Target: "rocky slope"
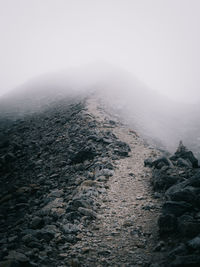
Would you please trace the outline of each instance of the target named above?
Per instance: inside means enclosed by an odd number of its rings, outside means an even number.
[[[155,191],[163,196],[164,202],[158,222],[159,230],[162,241],[162,245],[157,249],[166,251],[166,256],[163,261],[159,262],[159,266],[200,266],[200,258],[199,254],[200,250],[200,173],[198,165],[198,161],[194,156],[192,152],[187,150],[181,141],[180,144],[174,155],[168,158],[165,157],[159,158],[153,161],[149,159],[145,161],[145,165],[153,168],[152,182]]]
[[[183,167],[171,167],[169,159],[156,165],[154,159],[161,157],[161,152],[145,143],[134,130],[121,123],[117,117],[105,111],[94,96],[84,99],[80,99],[60,100],[44,110],[13,120],[1,119],[0,158],[0,215],[0,266],[89,266],[155,266],[156,262],[161,266],[170,266],[174,259],[168,261],[169,240],[162,238],[164,224],[160,224],[161,242],[157,224],[160,215],[163,201],[162,192],[168,188],[160,186],[159,178],[170,169],[170,173],[178,171],[179,179],[172,178],[173,182],[182,182],[197,171],[188,165],[183,175]],[[144,160],[146,165],[153,167],[153,177],[151,168],[144,166]],[[153,188],[160,192],[153,193]]]

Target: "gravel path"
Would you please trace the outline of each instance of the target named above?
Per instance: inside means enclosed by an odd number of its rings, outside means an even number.
[[[103,110],[97,107],[97,101],[91,98],[88,102],[88,112],[93,115],[100,124],[104,130],[110,130],[122,141],[128,143],[131,149],[130,156],[119,160],[115,161],[116,168],[114,174],[107,182],[107,194],[102,196],[101,202],[100,214],[99,218],[90,225],[89,230],[86,234],[82,236],[82,240],[75,245],[74,250],[81,248],[84,258],[81,266],[148,266],[155,253],[153,251],[158,241],[157,224],[157,220],[160,210],[160,205],[159,200],[154,198],[150,183],[151,173],[149,169],[144,167],[144,159],[149,157],[159,155],[158,151],[144,144],[143,140],[135,133],[122,124],[118,123],[112,127],[106,123],[110,118]],[[155,257],[159,257],[158,252]]]

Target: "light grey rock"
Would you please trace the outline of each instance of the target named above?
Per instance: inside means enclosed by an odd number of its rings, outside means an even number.
[[[82,208],[84,207],[79,207],[78,210],[82,215],[87,216],[94,219],[97,218],[97,213],[90,209]]]

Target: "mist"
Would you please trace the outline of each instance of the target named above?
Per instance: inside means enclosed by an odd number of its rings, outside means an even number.
[[[198,0],[154,0],[150,1],[146,0],[113,0],[101,1],[89,0],[81,1],[61,0],[57,1],[53,0],[20,0],[16,1],[8,0],[0,0],[0,32],[1,36],[0,51],[0,107],[1,117],[15,115],[15,118],[41,110],[56,101],[63,98],[84,97],[95,92],[110,111],[118,115],[126,123],[141,133],[148,141],[173,151],[181,138],[190,147],[198,151],[199,133],[200,74],[200,54],[199,50],[200,42],[200,20],[199,16],[200,4]]]
[[[83,67],[88,64],[99,61],[105,61],[115,66],[125,69],[134,75],[149,87],[162,93],[175,100],[187,102],[199,102],[199,87],[200,77],[199,73],[200,55],[199,49],[200,41],[199,35],[200,29],[200,21],[199,14],[200,4],[198,0],[171,0],[167,1],[161,0],[125,0],[111,0],[105,1],[89,0],[81,1],[61,0],[57,1],[53,0],[20,0],[16,1],[8,0],[0,0],[0,34],[1,38],[0,51],[0,71],[1,75],[0,84],[0,91],[1,95],[34,77],[49,72],[53,72],[76,67]]]

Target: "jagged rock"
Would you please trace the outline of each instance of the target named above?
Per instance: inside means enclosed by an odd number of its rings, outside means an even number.
[[[84,207],[79,207],[78,210],[82,215],[87,216],[93,219],[97,218],[97,216],[96,212],[92,211],[94,210],[83,208]]]
[[[162,208],[163,214],[172,214],[176,216],[176,217],[180,216],[186,212],[191,210],[192,209],[192,205],[186,202],[182,201],[166,201],[163,206]]]
[[[174,201],[184,201],[191,204],[196,205],[197,196],[197,192],[198,192],[195,188],[190,186],[186,186],[185,188],[181,188],[177,186],[175,186],[177,187],[173,189],[175,190],[170,190],[166,191],[165,195],[171,200]]]
[[[94,147],[86,147],[82,149],[72,157],[71,158],[71,164],[74,164],[81,163],[87,160],[91,160],[96,156],[96,152]]]
[[[200,237],[198,236],[196,237],[189,241],[188,241],[187,245],[188,243],[188,246],[194,250],[200,250]]]
[[[174,155],[169,159],[173,160],[177,160],[176,161],[180,158],[187,160],[189,160],[191,163],[193,167],[194,168],[198,168],[198,160],[195,158],[193,153],[191,152],[193,151],[188,151],[188,149],[183,145],[182,141],[180,141],[179,146],[177,150]]]
[[[152,181],[154,190],[157,191],[164,191],[171,187],[173,185],[177,183],[180,179],[180,177],[166,174],[159,170],[155,170],[153,173],[153,177]]]
[[[68,223],[68,224],[62,226],[62,229],[64,233],[69,234],[75,234],[79,231],[80,231],[79,227],[76,225]]]
[[[161,157],[152,162],[152,166],[153,166],[158,169],[160,169],[164,166],[173,166],[173,165],[168,158],[164,157]]]
[[[177,163],[178,166],[181,167],[191,168],[192,167],[192,163],[188,160],[184,160],[183,158],[178,158]]]

